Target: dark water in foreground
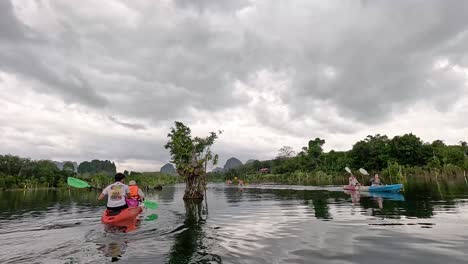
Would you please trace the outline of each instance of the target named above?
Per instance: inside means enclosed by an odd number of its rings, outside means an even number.
[[[99,221],[104,205],[95,200],[98,193],[83,191],[32,191],[0,192],[0,263],[104,263],[114,261],[121,263],[373,263],[468,263],[468,194],[466,187],[462,193],[433,197],[430,192],[408,192],[402,195],[376,196],[364,193],[359,196],[345,193],[338,187],[275,186],[250,186],[245,189],[217,184],[208,186],[206,203],[186,205],[182,202],[183,186],[165,187],[162,192],[149,194],[151,199],[160,202],[159,210],[146,210],[135,230],[124,233],[120,230],[108,229]]]

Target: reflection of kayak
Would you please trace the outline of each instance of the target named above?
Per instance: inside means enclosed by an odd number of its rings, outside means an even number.
[[[395,192],[369,192],[368,195],[375,198],[383,198],[387,200],[401,201],[405,201],[405,199],[403,195],[399,193]]]
[[[372,192],[364,191],[350,190],[346,190],[345,193],[349,195],[353,198],[360,197],[365,197],[382,198],[386,200],[401,201],[405,201],[405,198],[402,194],[394,192]]]
[[[367,190],[367,186],[356,186],[347,185],[343,186],[344,191],[345,190],[356,191],[360,190],[358,191],[365,191]]]
[[[343,188],[346,190],[365,191],[372,192],[399,192],[403,186],[402,184],[391,184],[393,185],[375,186],[356,186],[358,187],[346,185]]]
[[[127,208],[122,210],[118,212],[114,212],[109,210],[105,210],[103,214],[101,219],[103,223],[116,225],[122,223],[128,222],[133,220],[143,211],[142,207],[138,206],[138,207]]]

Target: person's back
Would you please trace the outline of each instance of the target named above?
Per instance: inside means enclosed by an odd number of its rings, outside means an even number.
[[[115,176],[115,182],[106,187],[102,192],[98,198],[100,200],[104,199],[106,195],[108,198],[107,205],[107,209],[116,211],[124,209],[128,207],[126,202],[126,198],[129,194],[129,190],[128,186],[124,184],[125,175],[121,173],[117,173]]]

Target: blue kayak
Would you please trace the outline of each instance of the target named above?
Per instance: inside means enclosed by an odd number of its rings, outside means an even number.
[[[369,186],[368,189],[369,192],[398,192],[402,189],[403,185],[404,184],[392,184],[392,185],[374,186]]]

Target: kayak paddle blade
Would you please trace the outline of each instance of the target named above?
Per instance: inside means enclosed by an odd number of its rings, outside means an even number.
[[[369,175],[369,174],[365,169],[361,168],[359,169],[360,173],[361,173],[365,175]]]
[[[144,220],[147,221],[153,221],[158,219],[158,215],[157,214],[154,214],[147,216],[148,217]]]
[[[88,183],[82,180],[72,177],[68,177],[67,180],[68,185],[69,185],[76,188],[84,188],[91,187]]]
[[[347,167],[345,167],[345,171],[349,173],[352,173],[350,169]]]
[[[150,201],[144,201],[143,203],[145,206],[146,207],[150,209],[156,209],[158,208],[158,204],[156,202]]]

